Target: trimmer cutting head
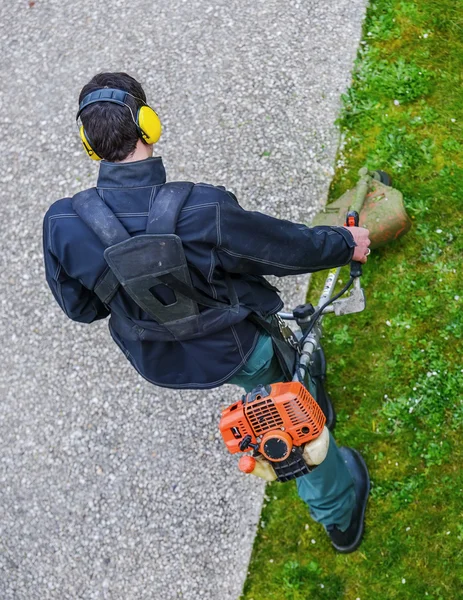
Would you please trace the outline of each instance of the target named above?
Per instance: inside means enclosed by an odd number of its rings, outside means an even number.
[[[392,182],[390,176],[382,171],[368,172],[371,177],[366,197],[359,213],[360,219],[359,225],[368,229],[370,233],[371,249],[379,247],[406,234],[411,229],[411,220],[406,213],[401,192],[391,186]],[[316,216],[311,224],[313,226],[322,225],[341,226],[345,224],[345,217],[350,207],[354,204],[357,192],[357,186],[345,193],[337,200],[329,204]]]

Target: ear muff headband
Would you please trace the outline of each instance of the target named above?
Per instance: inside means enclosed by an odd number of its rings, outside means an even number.
[[[142,101],[131,94],[122,90],[110,88],[104,88],[92,92],[84,97],[79,105],[79,109],[76,116],[76,122],[83,110],[92,104],[99,102],[108,102],[127,107],[136,126],[139,136],[148,144],[153,144],[157,142],[161,136],[162,130],[160,119],[154,110],[146,104],[139,109],[135,118],[132,108],[125,102],[128,95],[140,101]],[[92,148],[89,139],[82,125],[80,129],[80,136],[85,149],[88,155],[94,160],[102,160]]]

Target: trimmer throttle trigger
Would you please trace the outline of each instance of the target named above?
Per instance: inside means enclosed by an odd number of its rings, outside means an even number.
[[[351,210],[347,212],[346,221],[346,226],[350,227],[354,226],[358,227],[359,225],[359,214],[357,211]]]
[[[353,210],[349,210],[347,214],[346,219],[346,227],[359,227],[359,213]],[[362,264],[357,261],[352,261],[350,271],[350,277],[355,278],[362,276]]]
[[[351,227],[353,226],[357,226],[356,224],[356,220],[354,216],[350,215],[349,215],[347,219],[347,226]]]

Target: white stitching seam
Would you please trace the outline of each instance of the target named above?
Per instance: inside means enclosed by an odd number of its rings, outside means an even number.
[[[218,203],[209,203],[205,204],[199,204],[194,206],[188,207],[184,207],[181,212],[188,211],[192,211],[197,209],[198,208],[207,208],[213,206],[218,206]]]
[[[241,370],[245,362],[255,349],[260,334],[257,329],[253,343],[250,349],[244,357],[244,361],[242,362],[231,372],[221,379],[209,384],[207,388],[204,388],[204,384],[197,384],[191,383],[168,385],[164,383],[161,384],[141,373],[134,361],[131,359],[131,363],[140,375],[146,380],[156,385],[162,385],[162,387],[178,389],[186,388],[195,389],[210,389],[216,387],[225,383]],[[130,352],[125,349],[123,350],[127,358],[132,358]]]
[[[62,214],[58,215],[53,215],[49,217],[50,222],[55,219],[70,217],[73,218],[78,218],[78,215],[76,214]]]
[[[183,212],[193,211],[200,208],[216,207],[220,212],[220,208],[218,203],[210,203],[208,204],[204,204],[198,205],[191,207],[185,207],[180,211]],[[54,215],[50,216],[49,220],[68,217],[78,218],[78,214],[63,213],[65,214]],[[146,216],[150,213],[146,212],[141,213],[115,213],[116,216],[122,216],[126,217],[135,216]]]
[[[219,210],[219,216],[218,223],[219,227],[218,242],[218,247],[224,252],[232,256],[239,258],[244,258],[248,260],[258,262],[264,264],[295,270],[300,270],[302,266],[297,266],[287,265],[261,259],[256,257],[252,257],[233,252],[221,246],[221,230],[220,207]]]
[[[117,216],[125,217],[127,218],[148,216],[149,212],[143,212],[141,213],[113,213]],[[64,218],[68,217],[73,218],[78,218],[78,214],[63,214],[59,215],[53,215],[49,217],[49,221],[56,219]]]
[[[61,301],[61,305],[67,317],[70,318],[70,316],[65,304],[63,295],[62,291],[62,287],[58,279],[60,273],[62,269],[62,267],[58,259],[53,247],[53,241],[51,235],[51,218],[49,224],[49,230],[50,250],[53,255],[56,259],[58,263],[58,267],[55,273],[55,278],[57,290]]]
[[[98,191],[99,190],[114,190],[112,191],[123,189],[127,189],[131,190],[138,189],[148,189],[154,186],[150,185],[146,185],[144,186],[137,186],[131,187],[127,186],[121,187],[115,186],[117,187],[107,187],[97,186]],[[156,184],[155,188],[156,187],[159,187],[165,184]]]
[[[220,250],[232,256],[239,258],[245,258],[245,259],[261,263],[293,270],[299,270],[304,267],[277,263],[272,261],[268,261],[266,260],[237,253],[231,251],[220,246]]]
[[[231,329],[238,348],[241,358],[244,363],[245,359],[240,341],[238,336],[235,330],[235,326],[231,326]]]
[[[214,248],[212,248],[211,251],[211,256],[210,261],[211,259],[211,264],[207,280],[208,280],[209,285],[214,299],[217,299],[218,296],[216,288],[212,283],[213,279],[213,274],[215,266],[215,259]]]
[[[220,247],[221,245],[221,230],[220,225],[221,217],[220,206],[217,202],[217,219],[216,223],[217,229],[217,246]]]
[[[181,212],[189,212],[197,209],[198,208],[204,208],[215,207],[216,211],[216,225],[217,245],[218,245],[220,230],[219,231],[220,211],[220,205],[217,203],[206,203],[208,204],[195,205],[195,206],[183,208]],[[212,283],[213,278],[213,274],[215,266],[215,254],[214,252],[215,248],[211,248],[211,264],[207,280],[209,284],[212,293],[212,297],[217,300],[218,294],[216,288]]]

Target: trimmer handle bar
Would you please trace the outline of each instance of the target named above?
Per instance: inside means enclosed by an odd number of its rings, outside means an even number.
[[[359,227],[359,213],[354,210],[349,210],[346,217],[346,227]],[[355,278],[362,276],[362,264],[358,261],[352,261],[350,269],[350,277]]]

